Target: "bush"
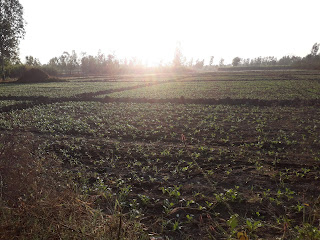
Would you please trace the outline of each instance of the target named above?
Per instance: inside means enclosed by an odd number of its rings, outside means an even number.
[[[5,75],[11,78],[19,78],[27,71],[27,67],[24,65],[20,64],[18,65],[11,65],[7,67],[6,66]]]

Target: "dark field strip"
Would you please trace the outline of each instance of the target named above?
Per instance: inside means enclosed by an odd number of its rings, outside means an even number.
[[[212,78],[210,79],[200,79],[196,80],[192,79],[174,80],[172,81],[179,82],[212,82],[216,81],[223,82],[233,82],[231,81],[238,82],[246,82],[250,81],[254,82],[263,81],[270,81],[270,79],[270,78],[264,78],[258,79],[252,78],[234,79],[230,78],[224,79],[216,79]],[[320,81],[320,77],[319,75],[318,79],[302,79],[298,77],[294,76],[289,76],[291,77],[287,77],[273,78],[271,80],[274,81],[280,81],[291,80],[310,81],[315,81],[319,82]]]
[[[164,103],[187,104],[194,104],[217,105],[221,104],[226,105],[244,105],[242,104],[257,106],[298,106],[296,107],[305,106],[320,106],[320,99],[304,100],[300,99],[288,100],[272,100],[250,99],[233,99],[229,98],[219,99],[186,99],[182,97],[180,98],[157,99],[139,98],[116,98],[106,97],[100,102],[107,102],[142,103]]]

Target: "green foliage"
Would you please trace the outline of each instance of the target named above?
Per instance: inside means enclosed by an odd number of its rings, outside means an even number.
[[[320,239],[320,231],[317,227],[307,223],[304,224],[304,225],[300,227],[301,226],[296,226],[295,229],[297,230],[298,234],[297,238],[295,239],[302,240],[306,239],[311,240],[315,240]]]
[[[25,63],[27,66],[36,67],[41,65],[40,61],[38,60],[40,59],[35,58],[32,56],[26,56],[26,63]]]
[[[232,232],[237,228],[239,223],[238,221],[239,215],[235,214],[233,215],[231,215],[228,221],[227,222],[227,223],[229,226]]]
[[[232,60],[232,64],[234,67],[238,66],[241,61],[241,58],[237,57],[236,57]]]
[[[5,75],[11,78],[18,78],[22,76],[27,70],[27,67],[25,65],[19,64],[15,64],[17,65],[12,65],[6,66],[5,71],[6,71]]]
[[[18,0],[1,0],[0,3],[0,54],[1,74],[4,81],[5,76],[4,67],[5,61],[11,61],[17,55],[17,51],[19,42],[19,39],[23,38],[25,33],[24,26],[25,24],[23,18],[23,8],[21,4],[20,4]]]

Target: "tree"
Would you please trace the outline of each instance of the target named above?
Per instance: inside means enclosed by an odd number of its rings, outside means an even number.
[[[173,62],[173,67],[181,67],[183,64],[183,57],[181,49],[181,44],[182,43],[178,42],[175,50]]]
[[[112,74],[116,73],[119,69],[119,62],[116,58],[115,54],[108,54],[106,62],[106,73],[111,74]]]
[[[221,67],[224,66],[224,59],[222,57],[219,62],[219,66]]]
[[[40,59],[35,58],[32,56],[27,56],[25,57],[26,61],[26,65],[31,66],[40,66],[41,64],[39,60]]]
[[[86,74],[90,74],[97,73],[97,61],[95,57],[91,55],[88,56],[84,55],[83,56],[81,60],[81,68],[82,72]]]
[[[232,62],[232,64],[234,67],[238,66],[241,61],[241,58],[237,57],[235,57]]]
[[[71,75],[73,70],[79,65],[78,60],[77,54],[76,54],[75,50],[72,50],[72,52],[70,55],[68,52],[64,52],[64,53],[66,57],[66,63],[67,71],[68,69],[70,75]]]
[[[51,58],[48,63],[48,66],[52,67],[56,69],[60,68],[59,67],[59,59],[56,57],[52,58]]]
[[[210,57],[209,66],[212,66],[214,58],[214,56],[212,56]]]
[[[320,44],[316,43],[312,46],[311,53],[311,55],[314,56],[316,56],[319,50],[319,48]]]
[[[1,71],[2,79],[5,80],[4,67],[5,61],[9,61],[14,58],[17,54],[19,42],[20,39],[24,37],[25,32],[24,28],[25,24],[23,17],[23,8],[21,4],[20,4],[18,0],[0,0],[0,51]]]
[[[204,65],[204,58],[201,62],[198,58],[196,61],[196,65],[195,63],[194,68],[198,69],[202,69]]]
[[[300,61],[301,61],[301,57],[293,56],[287,55],[289,56],[283,56],[280,60],[279,58],[278,65],[291,65],[296,63]]]
[[[61,72],[65,73],[67,69],[67,59],[69,55],[69,53],[67,52],[63,52],[63,53],[59,58],[59,68],[63,71]]]

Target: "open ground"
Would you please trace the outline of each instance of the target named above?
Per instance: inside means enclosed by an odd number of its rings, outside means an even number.
[[[95,208],[106,214],[118,213],[123,219],[139,223],[150,237],[162,239],[236,239],[246,234],[250,239],[319,239],[320,199],[320,74],[316,71],[268,71],[218,72],[209,73],[128,75],[100,77],[70,78],[63,82],[39,83],[28,84],[4,83],[0,84],[0,133],[4,143],[13,146],[29,146],[26,151],[35,159],[44,162],[48,159],[56,164],[61,177],[73,185],[81,196],[92,199]],[[9,195],[10,180],[2,175],[1,194],[14,203],[23,200],[23,195]],[[127,238],[119,232],[119,237]]]

